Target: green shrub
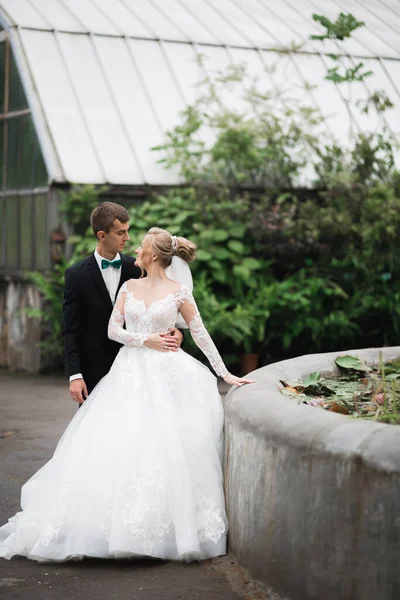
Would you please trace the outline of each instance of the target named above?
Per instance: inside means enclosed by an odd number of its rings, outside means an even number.
[[[398,343],[400,331],[400,174],[394,171],[395,141],[385,128],[383,113],[394,106],[385,94],[377,90],[362,104],[351,94],[351,82],[370,76],[361,63],[348,69],[339,54],[329,56],[335,65],[325,76],[334,85],[346,85],[349,109],[360,108],[367,116],[374,110],[381,126],[375,133],[353,134],[351,147],[345,148],[321,134],[322,116],[312,107],[294,102],[290,90],[282,95],[271,92],[249,77],[243,67],[230,67],[226,73],[211,74],[202,84],[196,101],[182,113],[181,123],[167,134],[166,144],[156,149],[163,152],[160,162],[166,167],[177,166],[185,182],[184,186],[154,197],[141,205],[129,207],[131,240],[125,250],[132,254],[150,226],[158,226],[193,240],[198,248],[198,259],[192,266],[197,301],[205,323],[225,357],[232,361],[243,352],[262,352],[272,358],[361,346]],[[65,199],[63,210],[76,232],[69,240],[74,246],[73,262],[93,251],[94,239],[88,225],[88,217],[104,189],[87,186],[73,188]],[[53,306],[50,321],[54,320],[54,344],[59,337],[60,285],[64,265],[51,274],[35,278],[37,283]],[[339,41],[364,24],[351,15],[341,14],[334,23],[318,15],[313,16],[327,31],[315,40],[333,37]],[[315,183],[314,190],[295,190],[305,165]],[[242,101],[234,111],[220,100],[231,93],[239,94]],[[188,348],[197,351],[188,340]]]

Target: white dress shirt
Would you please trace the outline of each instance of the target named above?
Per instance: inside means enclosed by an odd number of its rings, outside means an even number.
[[[98,265],[104,281],[112,303],[114,305],[117,291],[121,276],[121,268],[117,269],[111,266],[105,269],[102,269],[101,264],[103,257],[95,250],[94,254],[96,261]],[[70,376],[69,380],[70,382],[76,379],[84,378],[81,373],[78,373]],[[121,258],[118,252],[115,257],[111,260],[120,260]]]
[[[103,257],[95,249],[94,255],[98,264],[101,273],[110,296],[113,305],[114,305],[116,296],[116,292],[120,281],[121,275],[121,268],[117,269],[111,266],[106,269],[102,269],[101,264]],[[121,258],[118,252],[115,257],[111,260],[120,260]]]

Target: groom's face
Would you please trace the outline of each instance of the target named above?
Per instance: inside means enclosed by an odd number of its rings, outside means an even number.
[[[105,250],[111,254],[116,254],[119,252],[123,252],[125,244],[130,238],[128,233],[129,227],[129,222],[123,223],[117,219],[115,219],[109,231],[110,232],[98,232],[102,235],[102,239],[104,246]]]

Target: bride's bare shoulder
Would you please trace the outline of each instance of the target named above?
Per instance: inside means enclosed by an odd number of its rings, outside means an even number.
[[[171,279],[169,279],[169,286],[171,290],[172,294],[173,293],[180,291],[182,287],[182,283],[179,282]]]
[[[125,285],[129,292],[130,291],[134,291],[134,289],[137,289],[140,284],[141,280],[135,279],[131,278],[133,279],[126,280]]]

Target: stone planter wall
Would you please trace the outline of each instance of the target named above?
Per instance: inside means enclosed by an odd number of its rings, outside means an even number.
[[[333,362],[339,352],[327,354],[310,355],[267,366],[254,372],[255,384],[231,390],[225,399],[226,419],[226,459],[225,468],[226,490],[230,526],[229,541],[230,549],[244,566],[257,578],[294,600],[398,600],[400,596],[400,427],[358,420],[297,403],[281,394],[279,380],[299,381],[312,371],[328,373],[336,370]],[[379,349],[349,351],[372,364],[378,361]],[[382,349],[385,360],[400,355],[400,347]]]
[[[22,370],[33,373],[38,371],[40,367],[41,355],[38,345],[41,337],[40,320],[28,318],[25,308],[41,308],[41,298],[36,288],[30,284],[22,281],[0,280],[0,368],[6,368],[12,370]]]

